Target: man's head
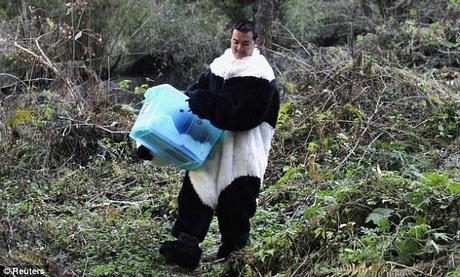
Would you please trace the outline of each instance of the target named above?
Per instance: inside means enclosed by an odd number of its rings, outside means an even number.
[[[256,47],[256,40],[258,36],[258,33],[256,29],[255,23],[250,21],[239,21],[234,24],[231,30],[231,47],[233,55],[236,59],[240,59],[246,57],[251,56],[253,52]]]

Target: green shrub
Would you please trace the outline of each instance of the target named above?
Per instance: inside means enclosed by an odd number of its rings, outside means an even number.
[[[205,4],[191,3],[185,4],[178,1],[169,0],[160,2],[142,1],[132,7],[125,7],[117,10],[116,15],[110,18],[109,25],[113,27],[111,45],[114,45],[111,55],[129,53],[146,52],[156,57],[163,57],[174,66],[181,65],[184,70],[186,66],[197,67],[193,74],[186,77],[194,78],[198,70],[202,70],[204,65],[210,62],[215,55],[221,51],[226,41],[226,31],[221,23],[222,17],[217,10],[209,10],[213,7]],[[117,38],[113,35],[118,31]],[[209,16],[210,11],[215,16]]]
[[[336,22],[339,15],[339,11],[337,8],[339,4],[332,2],[326,3],[316,0],[312,1],[294,0],[288,0],[283,3],[282,9],[283,13],[283,20],[288,28],[296,35],[296,37],[302,41],[309,41],[318,36],[327,24]]]
[[[17,62],[31,64],[29,67],[25,67],[29,76],[39,75],[43,76],[43,71],[31,66],[38,63],[45,71],[52,67],[42,61],[49,59],[60,71],[64,71],[69,79],[76,81],[81,75],[76,68],[82,64],[100,73],[103,68],[111,67],[113,76],[117,74],[116,70],[125,67],[143,56],[150,56],[157,62],[143,71],[151,73],[152,78],[162,74],[175,74],[188,82],[195,78],[207,63],[220,52],[227,43],[226,25],[228,20],[211,2],[184,2],[175,0],[161,1],[124,1],[120,0],[100,1],[86,1],[67,3],[62,0],[52,1],[31,1],[31,9],[21,15],[19,5],[6,5],[7,10],[0,12],[0,24],[5,25],[1,18],[8,19],[8,27],[1,30],[8,30],[8,37],[12,37],[16,26],[20,26],[17,41],[24,48],[36,54],[35,57],[22,49],[20,57],[16,57]],[[8,72],[12,70],[11,66],[2,60]],[[7,37],[1,31],[0,38]],[[25,16],[28,21],[18,20]],[[15,74],[21,76],[25,72]]]

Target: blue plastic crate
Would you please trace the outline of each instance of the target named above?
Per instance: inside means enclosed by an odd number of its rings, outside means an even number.
[[[206,159],[212,148],[216,144],[223,132],[222,130],[215,127],[207,120],[202,119],[190,112],[186,95],[168,84],[164,84],[150,88],[144,94],[145,100],[142,108],[130,133],[129,136],[149,149],[156,155],[166,160],[180,168],[190,170],[200,167]]]

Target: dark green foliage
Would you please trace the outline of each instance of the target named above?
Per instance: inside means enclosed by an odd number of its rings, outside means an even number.
[[[274,65],[283,99],[279,120],[257,212],[252,220],[251,245],[232,255],[227,262],[214,261],[220,240],[217,221],[213,220],[208,236],[201,245],[204,252],[201,264],[194,272],[167,265],[158,252],[160,242],[171,239],[169,231],[175,218],[176,198],[183,173],[169,167],[155,167],[136,160],[133,154],[134,144],[127,135],[140,108],[144,89],[165,80],[186,86],[205,65],[228,44],[227,26],[238,7],[245,7],[242,16],[250,17],[256,1],[74,1],[73,18],[64,1],[27,1],[34,7],[27,11],[28,25],[22,21],[18,1],[3,1],[0,5],[0,88],[0,265],[18,265],[44,269],[49,276],[392,276],[432,275],[453,277],[458,275],[460,260],[460,170],[460,115],[458,61],[459,42],[458,19],[459,1],[353,1],[353,5],[347,1],[280,1],[281,25],[274,24],[270,62]],[[119,81],[103,82],[104,77],[120,73],[124,63],[136,63],[137,57],[128,53],[139,53],[150,58],[139,63],[154,74],[135,74],[136,80],[122,76]],[[315,42],[334,46],[320,48]],[[14,36],[23,50],[14,45]],[[234,10],[220,10],[225,6]]]
[[[2,66],[17,76],[43,77],[44,71],[53,69],[54,65],[66,77],[75,83],[87,82],[87,75],[68,73],[79,67],[95,72],[105,79],[119,74],[138,75],[155,79],[159,76],[170,75],[166,82],[176,82],[182,86],[191,82],[211,59],[217,55],[226,40],[227,30],[218,23],[226,18],[215,6],[207,2],[184,4],[180,1],[171,0],[165,1],[112,1],[76,1],[69,3],[62,1],[32,1],[30,8],[23,10],[19,4],[6,4],[6,13],[0,14],[0,22],[10,34],[7,50],[0,57],[11,62],[2,62]],[[13,47],[13,37],[18,37],[17,43],[23,48]],[[24,68],[24,64],[36,64],[40,67]],[[14,63],[23,64],[15,68]],[[147,66],[144,60],[149,60]]]

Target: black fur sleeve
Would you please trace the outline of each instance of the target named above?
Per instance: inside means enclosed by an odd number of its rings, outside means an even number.
[[[207,90],[209,89],[209,78],[210,70],[208,69],[201,74],[197,82],[190,87],[185,93],[188,97],[192,97],[191,96],[194,92],[195,91],[200,89]]]
[[[209,119],[213,125],[224,130],[237,131],[244,131],[255,127],[262,123],[270,112],[269,110],[273,107],[272,103],[275,93],[276,87],[267,80],[261,78],[245,76],[247,77],[236,77],[226,80],[218,92],[211,91],[204,89],[196,89],[190,96],[189,103],[191,111],[200,117],[205,119]]]

